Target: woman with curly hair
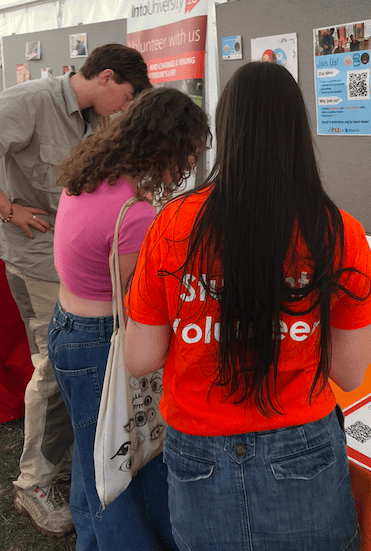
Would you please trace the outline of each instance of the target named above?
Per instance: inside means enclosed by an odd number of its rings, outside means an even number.
[[[168,203],[159,214],[144,240],[127,300],[129,317],[125,338],[125,366],[136,378],[163,367],[163,391],[159,409],[168,425],[163,453],[168,469],[170,515],[175,541],[181,551],[355,551],[361,547],[348,470],[345,436],[335,414],[336,401],[328,377],[348,392],[359,385],[371,360],[371,252],[362,226],[351,215],[339,210],[325,192],[317,168],[308,118],[300,88],[288,71],[278,64],[254,62],[241,67],[226,85],[216,109],[216,160],[211,174],[202,186]]]
[[[120,228],[118,245],[121,282],[125,290],[134,269],[139,249],[147,229],[155,216],[155,211],[147,197],[163,193],[169,196],[188,178],[201,153],[205,148],[210,134],[206,115],[190,98],[177,90],[164,88],[147,90],[133,101],[127,112],[115,119],[112,124],[76,147],[61,166],[58,183],[65,188],[62,193],[56,220],[54,246],[55,264],[60,280],[60,294],[49,329],[48,348],[54,374],[70,415],[74,433],[74,443],[70,507],[77,534],[76,550],[83,551],[124,549],[128,551],[176,550],[171,533],[167,500],[167,472],[160,455],[142,468],[126,490],[102,511],[95,486],[93,456],[94,441],[100,398],[113,327],[112,308],[112,292],[109,268],[109,258],[116,220],[122,205],[134,195],[139,199],[129,209]]]

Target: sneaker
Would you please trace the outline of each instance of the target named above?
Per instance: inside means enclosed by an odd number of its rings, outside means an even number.
[[[67,503],[59,491],[57,486],[53,484],[44,489],[37,487],[26,490],[22,489],[18,489],[15,496],[14,503],[15,509],[24,517],[28,518],[31,522],[42,535],[50,536],[61,537],[73,531],[74,528],[70,511]]]

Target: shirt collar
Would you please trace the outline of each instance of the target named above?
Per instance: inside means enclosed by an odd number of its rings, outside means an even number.
[[[70,72],[63,75],[62,80],[62,88],[63,94],[66,104],[68,114],[70,115],[75,112],[80,112],[77,101],[76,95],[71,85],[70,81],[70,77],[76,73]]]
[[[97,125],[98,117],[92,108],[83,109],[83,114],[79,108],[76,95],[74,91],[70,82],[70,77],[76,73],[72,71],[62,76],[62,88],[63,94],[66,104],[68,114],[70,115],[76,112],[78,112],[82,118],[92,125]]]

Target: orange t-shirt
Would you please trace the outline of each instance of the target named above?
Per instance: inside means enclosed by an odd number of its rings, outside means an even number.
[[[163,417],[172,428],[189,434],[209,436],[228,435],[286,427],[318,420],[331,412],[335,405],[335,398],[329,383],[318,396],[314,393],[309,405],[308,396],[318,362],[318,356],[316,348],[319,318],[317,309],[306,315],[281,314],[279,331],[275,330],[274,336],[281,339],[276,396],[283,414],[266,417],[260,414],[253,401],[236,405],[232,403],[233,398],[223,400],[222,389],[210,386],[215,377],[216,355],[219,335],[218,312],[218,301],[207,296],[200,282],[198,273],[187,273],[180,285],[180,267],[185,259],[189,235],[196,215],[209,192],[210,188],[173,201],[161,211],[149,229],[141,249],[134,277],[126,301],[129,316],[134,320],[147,325],[170,325],[174,328],[164,368],[163,391],[160,407]],[[341,212],[344,225],[344,266],[356,268],[371,278],[371,252],[361,225],[347,213]],[[361,303],[342,293],[332,297],[330,322],[332,327],[342,329],[355,329],[371,324],[371,298]],[[340,282],[357,295],[366,296],[369,289],[369,279],[354,273],[344,273]],[[306,283],[309,270],[301,259],[292,272],[290,266],[283,266],[288,283],[299,287]],[[304,249],[304,245],[299,243],[296,250]],[[219,270],[215,266],[215,277]]]

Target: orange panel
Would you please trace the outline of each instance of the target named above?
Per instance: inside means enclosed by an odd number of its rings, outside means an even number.
[[[336,384],[331,381],[330,382],[338,403],[341,407],[343,409],[363,398],[371,393],[371,363],[367,370],[362,384],[358,388],[351,392],[345,392],[340,389]]]

